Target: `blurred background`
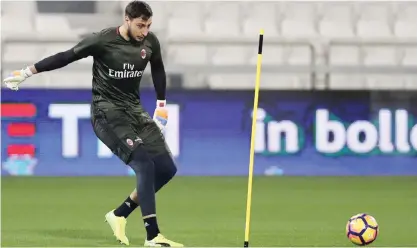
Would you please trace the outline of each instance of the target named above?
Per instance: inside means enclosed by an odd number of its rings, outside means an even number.
[[[286,2],[168,1],[149,1],[154,13],[151,30],[157,34],[161,42],[168,80],[167,98],[170,110],[170,118],[166,134],[167,140],[177,160],[180,175],[246,175],[248,170],[251,122],[255,80],[258,34],[261,27],[265,30],[260,99],[257,123],[255,174],[263,175],[417,175],[417,126],[417,2]],[[89,119],[89,104],[91,100],[91,76],[92,58],[86,58],[61,69],[37,75],[28,79],[17,93],[2,88],[2,175],[40,175],[44,176],[87,175],[128,175],[132,173],[94,136]],[[13,70],[25,67],[55,53],[66,50],[73,46],[86,34],[122,24],[126,1],[2,1],[1,10],[1,71],[4,78]],[[141,99],[148,111],[154,112],[155,95],[148,65],[141,87]]]
[[[251,129],[259,29],[265,30],[259,105],[256,120],[254,179],[250,246],[291,247],[338,247],[351,245],[345,234],[346,223],[350,216],[365,212],[375,217],[382,228],[375,245],[385,247],[416,246],[415,224],[417,220],[417,71],[417,1],[373,2],[209,1],[148,1],[154,12],[152,30],[160,39],[168,80],[167,95],[169,118],[165,136],[177,163],[178,176],[158,193],[158,219],[165,235],[190,247],[241,247],[243,241]],[[136,184],[132,172],[99,141],[92,130],[90,119],[92,58],[86,58],[61,69],[36,75],[25,81],[16,92],[1,87],[2,242],[2,246],[52,246],[83,247],[116,245],[107,224],[101,222],[104,214],[121,204]],[[127,1],[1,1],[1,73],[4,79],[13,70],[21,69],[55,53],[69,49],[87,34],[122,24]],[[148,66],[142,79],[140,98],[146,110],[153,114],[156,98]],[[129,217],[128,236],[132,245],[142,244],[145,235],[138,209]]]

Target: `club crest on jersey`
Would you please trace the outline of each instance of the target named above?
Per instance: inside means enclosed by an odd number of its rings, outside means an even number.
[[[133,146],[133,141],[131,139],[127,139],[126,141],[129,146]]]
[[[146,55],[146,51],[147,50],[143,49],[141,51],[141,58],[144,59],[145,59],[147,54]]]

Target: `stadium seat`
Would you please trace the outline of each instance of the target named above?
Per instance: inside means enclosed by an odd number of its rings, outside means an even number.
[[[64,68],[62,69],[48,72],[45,76],[44,81],[47,86],[51,88],[75,88],[73,87],[82,88],[92,88],[92,78],[91,69],[89,70],[75,71]]]
[[[354,37],[353,22],[353,17],[352,4],[348,3],[325,3],[319,6],[320,18],[319,27],[319,32],[322,37],[329,38],[349,38]]]
[[[165,7],[165,3],[164,2],[154,1],[156,2],[151,2],[149,3],[152,9],[153,13],[151,30],[155,32],[158,32],[162,30],[165,30],[168,23],[169,18],[168,17],[168,11]]]
[[[399,2],[397,3],[398,7],[397,8],[398,10],[396,15],[398,20],[405,21],[412,21],[415,23],[416,20],[417,22],[417,14],[416,16],[417,10],[417,3],[409,1],[410,2]]]
[[[359,19],[357,23],[357,33],[359,37],[372,38],[381,38],[390,37],[393,35],[392,28],[392,13],[390,8],[388,4],[384,3],[355,3],[356,11],[358,14]]]
[[[288,89],[292,90],[303,89],[309,89],[311,85],[309,75],[295,74],[280,74],[264,73],[261,78],[260,85],[260,89],[271,90],[281,90]],[[253,79],[252,89],[255,82]]]
[[[357,36],[363,38],[389,38],[393,36],[393,33],[387,23],[383,22],[375,21],[359,20],[357,24]]]
[[[204,25],[205,29],[205,34],[211,37],[225,38],[236,37],[240,37],[241,33],[240,20],[241,20],[240,9],[240,4],[236,2],[213,2],[206,5],[206,9],[210,9],[210,11],[207,11]]]
[[[399,89],[406,89],[404,82],[403,78],[404,79],[402,75],[392,75],[380,74],[382,75],[376,74],[368,74],[367,76],[366,74],[366,79],[365,84],[368,89],[380,90]]]
[[[372,47],[368,47],[364,48],[364,64],[367,65],[397,65],[399,61],[399,55],[398,51],[395,47],[373,46]]]
[[[309,47],[305,46],[297,47],[299,46],[291,46],[293,47],[288,47],[286,50],[287,54],[287,58],[288,64],[293,65],[310,65],[312,61],[312,52]]]
[[[262,64],[267,65],[276,65],[285,64],[285,48],[282,46],[276,45],[278,46],[268,45],[263,48]],[[250,60],[250,64],[255,65],[257,64],[257,60],[258,56],[256,49],[253,49]]]
[[[269,20],[275,20],[276,18],[280,18],[280,4],[276,2],[243,2],[242,1],[241,6],[242,15],[244,19],[249,18]]]
[[[354,74],[345,74],[337,73],[339,74],[334,74],[330,75],[329,80],[329,87],[330,89],[339,90],[351,90],[366,89],[365,84],[364,85],[365,80],[364,76],[359,74],[358,75]]]
[[[243,35],[249,37],[256,37],[259,33],[259,29],[263,28],[265,32],[265,36],[267,36],[270,38],[274,38],[279,36],[279,25],[281,17],[279,10],[279,4],[272,2],[258,2],[254,3],[248,2],[242,2],[242,15]]]
[[[284,14],[286,19],[290,19],[303,21],[305,22],[315,20],[318,9],[318,6],[313,3],[301,2],[281,2],[279,8],[281,13]]]
[[[7,62],[32,63],[39,60],[42,52],[41,47],[39,44],[27,43],[10,43],[4,46],[3,45],[4,53],[4,62]]]
[[[1,8],[3,13],[6,13],[10,15],[22,17],[29,17],[36,13],[36,1],[1,1]]]
[[[316,25],[317,21],[316,14],[316,6],[311,3],[294,3],[286,2],[282,4],[282,9],[281,13],[285,16],[281,24],[282,31],[281,32],[284,37],[296,38],[299,37],[312,37],[316,35]]]
[[[66,43],[47,43],[43,45],[42,46],[42,52],[43,50],[41,57],[44,58],[50,56],[59,52],[62,52],[67,50],[75,46],[76,42],[70,42]]]
[[[347,21],[343,22],[342,21],[322,20],[319,24],[319,35],[325,38],[351,38],[355,36],[354,31],[352,25],[352,23]]]
[[[123,14],[126,7],[129,3],[131,1],[121,1],[119,2],[120,4],[120,10],[124,11],[123,12]]]
[[[244,89],[253,88],[255,84],[255,73],[251,74],[244,74],[241,73],[237,74],[210,74],[207,79],[210,89]]]
[[[389,2],[363,2],[359,1],[354,3],[355,12],[357,13],[360,20],[370,20],[390,23],[392,18],[392,9]]]
[[[207,57],[207,47],[203,45],[172,45],[168,47],[168,63],[171,63],[181,65],[203,65],[207,63],[208,62]]]
[[[205,34],[206,35],[210,37],[215,37],[220,39],[223,38],[237,38],[241,37],[240,25],[237,21],[224,19],[225,20],[217,19],[206,19],[204,24]]]
[[[205,5],[208,3],[190,2],[185,1],[183,2],[173,2],[169,1],[164,3],[167,12],[166,12],[169,17],[176,18],[185,18],[193,20],[204,18],[206,17],[206,12]]]
[[[121,21],[120,16],[116,16],[105,14],[97,14],[93,16],[86,14],[66,14],[65,17],[70,25],[71,28],[77,30],[77,33],[84,34],[90,33],[97,32],[103,29],[111,27],[116,27],[120,25],[122,20]]]
[[[256,82],[256,77],[255,73],[247,73],[245,74],[213,74],[208,77],[208,82],[211,89],[253,89]],[[309,80],[307,76],[303,77],[299,75],[290,75],[274,74],[264,73],[261,78],[260,85],[260,89],[308,89],[310,86]]]
[[[43,34],[50,34],[54,35],[58,34],[62,36],[72,37],[77,38],[79,34],[83,32],[84,30],[85,29],[81,29],[81,31],[72,29],[67,19],[63,16],[51,14],[38,14],[35,18],[35,24],[36,32]]]
[[[253,17],[249,17],[244,19],[243,24],[243,36],[248,37],[252,37],[257,38],[259,34],[259,32],[261,28],[263,29],[265,33],[265,37],[271,38],[269,39],[280,37],[277,23],[274,22],[273,19],[269,20],[265,19],[256,19]]]
[[[398,20],[394,25],[394,33],[396,37],[401,38],[417,38],[417,28],[416,21]]]
[[[166,32],[168,38],[179,38],[177,37],[191,38],[200,36],[204,35],[204,21],[205,15],[204,4],[199,3],[195,2],[164,2],[165,8],[165,12],[166,18],[170,18],[167,21],[167,34]]]
[[[403,80],[404,80],[403,84],[406,89],[415,90],[417,90],[417,76],[415,75],[403,75]]]
[[[209,19],[229,20],[230,21],[239,22],[241,17],[241,6],[242,4],[238,2],[226,2],[216,1],[214,2],[209,2],[205,5],[204,6],[207,11],[205,17]]]
[[[340,21],[345,22],[354,20],[353,4],[348,2],[322,2],[324,3],[319,3],[317,6],[317,15],[322,19],[336,21]]]
[[[333,46],[330,48],[329,55],[329,61],[330,65],[358,65],[360,62],[360,50],[358,47],[352,46]]]
[[[209,49],[209,53],[210,53],[212,57],[211,58],[212,63],[216,65],[244,65],[249,63],[249,61],[251,53],[251,48],[246,46],[217,46]]]
[[[404,56],[402,62],[403,65],[412,66],[417,66],[417,46],[415,47],[409,48],[405,48],[404,51]]]
[[[2,34],[7,33],[9,33],[17,35],[30,35],[33,31],[34,33],[34,27],[33,22],[30,16],[19,16],[9,13],[7,13],[1,16],[1,30]]]
[[[192,20],[184,18],[171,18],[168,23],[167,32],[167,37],[170,38],[176,38],[180,37],[187,38],[193,37],[200,36],[204,35],[203,27],[200,21],[201,20]]]
[[[315,36],[316,34],[315,28],[313,23],[312,22],[296,20],[288,19],[284,19],[282,22],[282,27],[281,25],[282,30],[281,32],[283,37],[294,38],[310,38]]]

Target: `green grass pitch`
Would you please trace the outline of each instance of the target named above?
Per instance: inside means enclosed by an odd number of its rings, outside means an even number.
[[[380,226],[380,234],[377,240],[372,246],[397,247],[408,247],[417,246],[416,226],[417,222],[417,177],[254,177],[253,190],[250,246],[289,247],[312,246],[316,247],[353,246],[345,236],[345,225],[349,217],[358,213],[365,212],[375,216]],[[121,203],[135,186],[135,177],[17,178],[6,178],[2,177],[2,246],[52,246],[56,247],[119,246],[113,238],[110,229],[104,221],[104,214]],[[162,232],[169,238],[182,242],[187,246],[212,247],[243,247],[244,236],[247,186],[247,177],[177,177],[157,194],[157,212]],[[139,208],[128,218],[127,233],[132,246],[142,246],[145,234]]]

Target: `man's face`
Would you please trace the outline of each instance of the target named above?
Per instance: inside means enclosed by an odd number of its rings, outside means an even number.
[[[141,41],[148,35],[149,29],[152,23],[152,17],[146,20],[144,20],[140,17],[141,18],[130,19],[126,17],[128,25],[128,34],[130,38],[137,41]]]

